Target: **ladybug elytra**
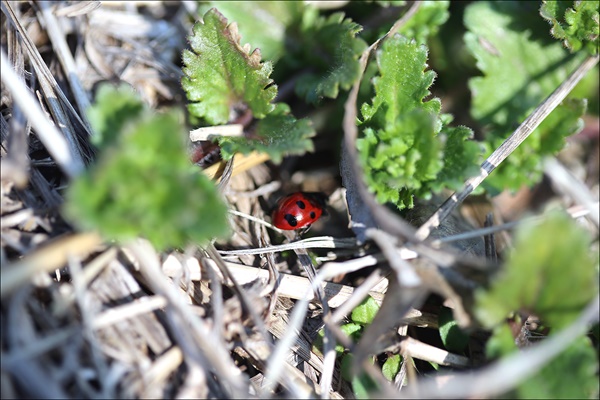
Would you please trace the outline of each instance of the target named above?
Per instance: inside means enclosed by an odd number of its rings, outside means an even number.
[[[325,209],[326,203],[326,195],[316,192],[295,192],[280,199],[272,215],[272,221],[274,226],[283,230],[296,230],[308,227],[326,213]]]

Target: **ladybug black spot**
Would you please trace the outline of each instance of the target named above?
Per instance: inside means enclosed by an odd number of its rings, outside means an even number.
[[[300,201],[296,201],[296,205],[301,209],[305,209],[306,207],[306,203],[305,205],[304,201],[298,200]]]
[[[296,217],[295,217],[291,214],[285,214],[284,218],[288,223],[289,225],[293,227],[297,226],[298,223]]]
[[[311,211],[310,213],[310,217],[311,219],[315,219],[316,215],[314,211]]]

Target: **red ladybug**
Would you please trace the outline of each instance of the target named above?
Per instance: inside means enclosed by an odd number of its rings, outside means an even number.
[[[304,228],[308,229],[312,223],[319,219],[322,215],[326,214],[326,195],[316,192],[295,192],[280,199],[272,215],[272,223],[278,228],[284,230],[296,230]]]

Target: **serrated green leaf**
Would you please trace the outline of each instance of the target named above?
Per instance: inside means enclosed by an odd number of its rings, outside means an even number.
[[[384,203],[389,201],[395,203],[400,209],[413,206],[413,195],[427,195],[428,189],[424,186],[424,182],[434,180],[442,167],[442,157],[441,144],[435,137],[435,116],[419,109],[415,109],[407,114],[400,116],[393,130],[376,132],[370,129],[365,131],[365,137],[357,140],[357,145],[364,163],[367,184],[374,191],[379,202]]]
[[[354,308],[351,314],[351,320],[355,323],[359,324],[364,325],[370,324],[377,313],[379,309],[379,305],[376,300],[369,296],[358,305],[358,306]]]
[[[477,60],[477,66],[485,76],[472,78],[468,83],[472,93],[471,115],[487,127],[485,146],[487,156],[501,144],[516,127],[551,93],[556,89],[583,58],[570,56],[559,43],[553,42],[542,36],[544,27],[538,22],[542,22],[537,16],[537,11],[525,2],[476,2],[466,7],[464,21],[469,31],[464,35],[467,47]],[[554,122],[562,115],[561,129],[556,129],[551,123],[546,123],[537,128],[518,149],[491,174],[483,184],[489,188],[518,190],[522,185],[536,183],[541,176],[540,163],[542,156],[561,150],[555,146],[541,146],[542,142],[562,143],[567,135],[577,131],[580,125],[578,107],[573,114],[555,110]]]
[[[402,358],[398,353],[387,358],[382,367],[382,372],[384,376],[388,381],[393,382],[400,369]]]
[[[273,110],[274,106],[271,102],[277,94],[277,88],[269,77],[272,71],[272,66],[270,62],[261,63],[260,49],[250,52],[250,45],[241,46],[236,23],[231,24],[215,9],[211,9],[204,15],[203,22],[198,22],[194,25],[192,34],[188,38],[193,51],[183,50],[183,72],[182,85],[190,102],[188,107],[191,114],[204,119],[211,124],[223,124],[228,122],[234,109],[249,108],[255,118],[263,118]]]
[[[516,389],[520,399],[555,399],[568,398],[591,399],[598,398],[599,391],[598,384],[598,361],[594,350],[588,338],[584,337],[578,339],[557,357],[544,366],[539,372]]]
[[[430,95],[429,89],[435,78],[435,72],[431,70],[425,71],[427,58],[427,48],[398,34],[384,41],[383,46],[377,51],[377,64],[381,75],[374,78],[373,83],[376,94],[371,105],[366,103],[360,108],[365,124],[370,127],[369,121],[376,118],[375,123],[381,127],[394,126],[398,117],[411,111],[416,108],[423,109],[436,114],[440,111],[441,105],[440,100],[436,98],[423,102],[424,98]]]
[[[455,190],[461,188],[466,177],[474,175],[478,172],[482,153],[482,146],[477,142],[470,140],[474,135],[471,129],[463,126],[455,127],[450,127],[444,124],[441,133],[445,139],[443,163],[443,167],[437,176],[436,180],[430,184],[434,192],[439,192],[443,187]]]
[[[379,73],[373,80],[375,96],[371,104],[366,103],[361,106],[363,136],[356,141],[369,188],[374,192],[379,203],[392,202],[400,209],[413,207],[415,196],[425,200],[446,187],[459,187],[469,173],[477,171],[479,147],[467,140],[473,133],[466,127],[452,128],[445,126],[442,132],[442,123],[450,123],[451,117],[440,115],[441,102],[436,98],[423,103],[423,99],[430,95],[429,88],[435,77],[434,71],[426,71],[427,48],[396,34],[384,42],[377,54]],[[444,141],[448,146],[444,150]],[[449,163],[444,169],[445,162]]]
[[[480,322],[487,327],[492,327],[501,321],[512,311],[525,309],[538,316],[550,326],[558,329],[565,326],[577,317],[583,308],[598,292],[598,275],[595,268],[595,260],[589,252],[590,237],[568,217],[561,213],[552,213],[546,217],[545,221],[536,226],[526,225],[517,231],[514,250],[510,255],[504,268],[494,281],[489,290],[477,292],[475,313]]]
[[[306,119],[297,120],[289,112],[289,107],[283,103],[279,103],[274,111],[269,114],[263,119],[258,121],[255,130],[250,138],[242,137],[228,137],[224,136],[217,139],[221,149],[221,153],[224,159],[230,159],[236,151],[247,154],[254,150],[269,154],[273,163],[280,163],[284,155],[301,155],[308,151],[313,151],[313,143],[310,138],[314,136],[315,132],[311,125],[310,120]]]
[[[315,9],[309,8],[305,11],[301,31],[301,43],[289,50],[298,54],[292,57],[303,60],[303,64],[308,66],[317,71],[304,74],[296,84],[296,93],[311,103],[318,103],[323,97],[336,98],[340,88],[347,91],[358,78],[359,74],[359,66],[358,59],[367,46],[365,42],[356,36],[363,28],[348,18],[344,19],[344,13],[336,12],[327,17],[318,16]]]
[[[285,46],[286,30],[300,20],[304,6],[303,2],[295,1],[213,1],[200,5],[199,12],[203,13],[212,7],[216,7],[229,21],[236,21],[241,35],[246,41],[259,48],[263,59],[276,63],[285,53]]]
[[[599,12],[600,2],[596,1],[550,1],[544,0],[539,14],[552,25],[551,33],[555,38],[563,40],[564,45],[572,52],[576,52],[583,48],[590,54],[594,55],[598,53],[599,21]]]
[[[80,228],[97,230],[106,238],[122,241],[142,236],[150,240],[157,249],[162,250],[169,247],[182,247],[191,242],[204,242],[213,237],[222,236],[228,232],[226,205],[221,200],[213,183],[190,164],[183,141],[185,134],[181,128],[182,116],[174,113],[154,114],[145,109],[140,115],[133,115],[129,122],[120,124],[121,129],[114,133],[113,143],[104,147],[97,160],[88,170],[72,182],[67,192],[64,213],[66,218]],[[106,102],[112,102],[118,94],[124,93],[122,89],[112,89],[98,99],[95,110],[111,110],[123,115],[123,110],[107,106]],[[124,110],[129,110],[133,101],[122,102]],[[111,120],[112,114],[105,117]]]
[[[448,351],[456,353],[462,353],[465,349],[469,341],[469,336],[462,331],[455,320],[451,309],[444,307],[442,307],[438,316],[439,333],[443,344]]]
[[[439,27],[445,23],[449,17],[448,9],[451,2],[445,0],[441,1],[420,1],[420,6],[415,14],[400,28],[399,33],[408,38],[414,38],[418,44],[425,44],[428,38],[437,34]]]
[[[119,133],[123,131],[125,125],[141,114],[144,109],[144,105],[132,88],[125,85],[114,87],[107,85],[103,85],[98,88],[96,99],[96,103],[87,110],[87,114],[94,133],[91,138],[92,143],[101,149],[112,144],[117,138]]]

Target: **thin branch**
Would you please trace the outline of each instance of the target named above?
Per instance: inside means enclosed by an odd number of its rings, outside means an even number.
[[[515,150],[566,97],[578,83],[598,62],[599,55],[588,57],[553,93],[530,114],[528,118],[481,164],[479,175],[468,179],[460,192],[452,194],[428,220],[416,231],[416,237],[420,240],[426,239],[433,230],[441,224],[462,201],[479,186],[488,175]]]

